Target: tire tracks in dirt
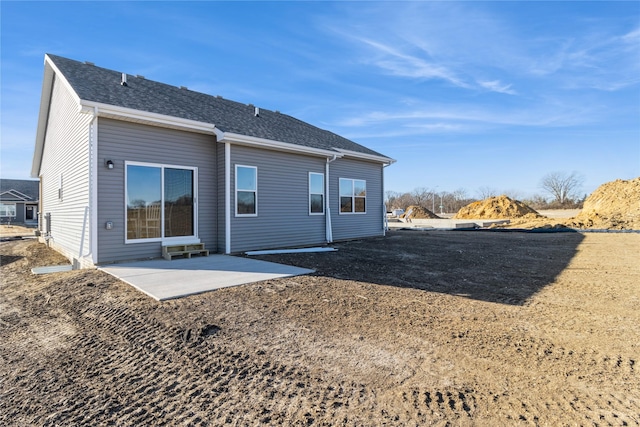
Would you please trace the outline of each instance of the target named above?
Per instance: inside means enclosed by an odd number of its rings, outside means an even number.
[[[488,299],[459,298],[455,280],[437,292],[381,286],[318,276],[273,282],[274,291],[255,285],[163,304],[153,302],[127,286],[96,272],[61,273],[48,281],[15,275],[12,283],[2,284],[0,338],[15,348],[0,342],[0,424],[5,425],[331,425],[376,425],[399,426],[450,425],[640,425],[640,379],[633,345],[619,340],[636,336],[629,303],[618,304],[615,281],[595,290],[600,301],[587,301],[594,285],[587,283],[574,287],[575,271],[558,286],[551,284],[523,304],[509,278],[491,291],[487,281],[478,281]],[[598,315],[608,312],[605,325],[585,322],[591,312]],[[25,261],[19,260],[3,267],[3,273]],[[627,310],[623,320],[615,308]],[[588,345],[590,336],[600,340]],[[602,298],[610,298],[605,309]]]
[[[542,404],[528,401],[521,389],[494,394],[479,383],[476,387],[410,388],[400,387],[396,390],[376,390],[363,384],[331,381],[311,374],[304,369],[276,362],[277,356],[260,350],[252,354],[245,348],[233,348],[233,343],[218,337],[225,333],[212,326],[186,328],[168,325],[151,316],[145,316],[134,306],[128,306],[127,301],[91,299],[89,294],[59,302],[76,330],[85,332],[69,338],[66,352],[54,355],[56,368],[52,371],[43,362],[35,372],[21,369],[13,379],[16,387],[36,396],[46,392],[47,399],[57,403],[49,404],[42,397],[27,401],[7,414],[30,424],[53,425],[75,425],[95,422],[107,425],[249,425],[243,419],[258,419],[265,425],[303,425],[315,423],[412,425],[442,424],[472,425],[479,420],[479,408],[493,407],[488,413],[500,413],[506,422],[541,423],[549,420],[540,414],[558,413],[554,421],[570,422],[578,412],[589,422],[607,425],[636,425],[640,409],[632,396],[612,392],[593,395],[588,389],[583,392],[576,386],[561,390],[545,390],[549,398]],[[617,383],[639,381],[634,359],[607,356],[595,351],[572,351],[532,337],[505,336],[498,345],[513,360],[522,360],[522,364],[538,364],[542,370],[553,370],[554,360],[562,360],[561,366],[576,366],[580,378],[573,382],[606,375]],[[461,350],[483,348],[482,337],[467,333],[451,336],[462,344]],[[11,403],[12,391],[7,390],[2,397]],[[23,319],[14,326],[28,324],[30,319]],[[29,313],[29,304],[23,304],[24,315]]]
[[[84,306],[84,310],[68,312],[78,330],[85,331],[85,335],[78,335],[69,343],[71,351],[63,356],[67,361],[57,363],[63,370],[48,378],[39,378],[38,384],[58,384],[57,388],[47,388],[48,398],[55,401],[58,394],[75,397],[61,399],[49,409],[49,414],[43,419],[37,408],[45,402],[34,401],[19,408],[20,413],[33,415],[23,419],[29,423],[48,425],[77,425],[88,421],[121,425],[170,424],[207,425],[229,424],[242,425],[247,412],[259,413],[263,423],[287,424],[296,420],[303,424],[311,423],[319,416],[349,420],[348,408],[351,400],[365,392],[363,386],[326,386],[321,394],[309,382],[319,383],[320,379],[310,377],[305,371],[269,361],[270,357],[258,357],[212,342],[212,336],[203,336],[199,331],[169,327],[151,318],[143,318],[132,308],[96,302],[66,300],[64,305],[70,307]],[[82,387],[77,386],[74,380],[60,382],[60,378],[73,378],[82,376]],[[334,402],[315,407],[315,402]],[[86,368],[86,360],[94,361]],[[25,378],[33,374],[24,371]]]

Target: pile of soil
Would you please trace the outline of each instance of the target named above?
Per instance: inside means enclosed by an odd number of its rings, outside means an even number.
[[[574,218],[567,222],[568,226],[580,228],[623,229],[640,229],[640,177],[630,180],[617,180],[606,183],[597,188],[585,201],[582,211]]]
[[[512,199],[502,194],[501,196],[493,197],[480,201],[474,202],[460,209],[453,218],[458,219],[498,219],[521,218],[528,218],[532,219],[541,217],[536,211],[520,201]]]
[[[440,219],[440,217],[431,211],[423,207],[415,205],[410,205],[400,217],[406,219]]]

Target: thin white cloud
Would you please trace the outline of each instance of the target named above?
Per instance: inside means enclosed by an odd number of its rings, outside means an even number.
[[[340,133],[344,136],[355,141],[361,141],[365,139],[383,139],[388,140],[396,138],[406,137],[421,136],[431,134],[462,133],[466,133],[475,131],[473,127],[460,124],[440,123],[421,124],[417,123],[411,124],[412,123],[398,126],[391,125],[383,129],[373,128],[345,129]],[[423,146],[422,142],[414,143],[415,146]],[[394,148],[398,145],[394,143]]]
[[[361,115],[355,115],[339,121],[335,125],[347,128],[382,128],[411,129],[411,133],[431,133],[435,132],[446,133],[466,132],[472,129],[478,131],[500,127],[560,127],[571,126],[590,122],[597,113],[585,106],[554,104],[548,102],[544,106],[515,109],[507,109],[495,107],[477,107],[460,105],[455,107],[424,107],[411,110],[385,111],[376,111]]]
[[[369,60],[375,65],[390,72],[394,75],[404,77],[424,79],[441,79],[460,87],[469,87],[469,85],[456,76],[456,74],[443,65],[402,51],[387,44],[367,38],[354,37],[354,39],[372,48],[377,53],[376,58]]]
[[[621,37],[622,40],[629,43],[639,43],[640,41],[640,27],[630,31],[626,34]]]
[[[491,81],[479,81],[478,84],[482,87],[491,91],[511,95],[515,95],[518,93],[512,89],[511,90],[512,84],[504,84],[497,80]]]
[[[510,84],[503,84],[497,76],[504,77],[504,73],[494,67],[492,55],[502,56],[498,63],[504,63],[510,52],[516,52],[507,30],[494,18],[477,10],[470,11],[455,5],[411,4],[395,5],[392,9],[381,8],[377,13],[386,16],[370,26],[358,21],[356,26],[347,21],[338,23],[333,22],[325,28],[354,48],[353,56],[363,63],[373,66],[393,76],[423,81],[444,81],[458,88],[481,92],[492,92],[513,95],[517,94]]]
[[[459,88],[522,96],[534,96],[541,91],[573,90],[577,89],[615,91],[635,85],[640,81],[640,28],[626,28],[612,25],[608,17],[583,19],[579,16],[574,17],[575,24],[565,28],[538,26],[534,34],[528,25],[518,25],[519,15],[478,4],[465,4],[454,2],[408,2],[389,6],[386,2],[364,13],[360,8],[347,11],[345,19],[330,25],[334,33],[355,46],[354,56],[394,76],[419,80],[443,80]]]
[[[536,57],[532,56],[532,63],[530,69],[531,74],[544,78],[559,88],[572,90],[591,89],[606,91],[617,91],[640,83],[640,28],[636,28],[621,34],[599,28],[597,19],[594,24],[573,35],[560,38],[536,41],[541,45],[550,47],[545,54],[541,54]]]

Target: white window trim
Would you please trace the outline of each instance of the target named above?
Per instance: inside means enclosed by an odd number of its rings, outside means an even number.
[[[364,215],[367,213],[367,209],[368,205],[367,200],[368,196],[366,195],[364,196],[365,202],[365,212],[355,212],[355,200],[356,198],[354,188],[356,180],[365,182],[365,192],[367,192],[366,187],[367,180],[363,179],[355,178],[348,178],[340,177],[338,180],[338,207],[339,215]],[[342,196],[340,190],[340,180],[347,180],[351,181],[351,195],[352,201],[351,205],[352,211],[350,212],[342,212],[341,207],[341,200]]]
[[[325,178],[324,173],[313,172],[309,172],[308,177],[308,199],[309,197],[308,203],[309,215],[317,216],[321,216],[325,215]],[[322,176],[322,193],[311,193],[311,175],[318,175]],[[318,195],[318,194],[322,195],[322,212],[311,212],[311,196],[314,195]]]
[[[10,202],[0,202],[2,205],[9,206],[13,206],[13,215],[6,215],[2,214],[3,217],[15,218],[17,215],[17,207],[16,203]]]
[[[125,176],[124,185],[125,189],[124,206],[124,230],[125,244],[138,243],[146,243],[161,242],[169,244],[198,239],[198,167],[153,163],[130,161],[125,161]],[[128,239],[127,218],[128,182],[128,166],[134,166],[155,167],[161,169],[161,207],[164,207],[164,169],[168,168],[188,170],[193,170],[193,181],[194,200],[193,204],[194,212],[194,234],[190,236],[186,236],[164,237],[165,230],[164,223],[164,208],[160,208],[161,216],[161,237],[156,238]]]
[[[235,217],[258,217],[258,174],[257,167],[248,165],[236,164],[234,170],[235,190],[234,197],[235,213]],[[238,191],[242,191],[246,192],[253,191],[255,194],[255,213],[251,214],[242,214],[238,213]],[[256,186],[255,190],[238,189],[238,168],[249,168],[255,170]]]

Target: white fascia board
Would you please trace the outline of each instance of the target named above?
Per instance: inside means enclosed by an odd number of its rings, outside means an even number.
[[[192,120],[134,109],[122,107],[91,101],[81,100],[79,104],[80,113],[93,113],[97,107],[99,117],[119,117],[130,120],[144,122],[195,131],[208,134],[215,134],[216,129],[214,124]]]
[[[34,154],[32,162],[31,177],[35,178],[39,178],[39,174],[41,165],[45,138],[54,79],[56,76],[65,87],[74,100],[79,104],[80,99],[64,76],[53,62],[48,55],[45,55],[44,64],[44,73],[37,127]]]
[[[386,164],[391,164],[396,162],[396,160],[385,156],[381,156],[364,153],[334,147],[334,149],[340,153],[345,157],[349,157],[362,159],[374,161]]]
[[[71,85],[53,62],[48,55],[45,55],[45,65],[47,65],[53,70],[55,74],[60,80],[76,102],[76,103],[80,103],[80,98],[76,92],[73,89]]]
[[[12,196],[19,201],[25,201],[25,202],[30,200],[30,197],[16,190],[11,189],[4,192],[0,193],[0,197],[7,195],[11,195]]]
[[[52,67],[47,61],[47,57],[45,57],[45,63],[38,118],[34,151],[32,162],[32,166],[30,174],[32,178],[38,178],[42,160],[48,115],[51,99],[52,89],[54,77],[54,72]]]
[[[272,140],[232,133],[226,132],[218,134],[218,142],[228,142],[234,144],[243,145],[281,151],[300,153],[322,157],[342,157],[340,153],[332,150],[328,150],[320,149]]]

